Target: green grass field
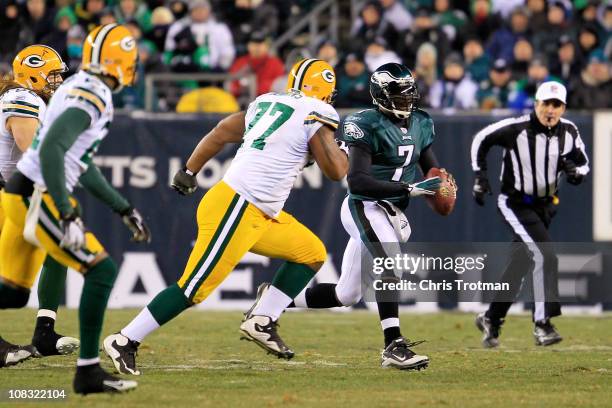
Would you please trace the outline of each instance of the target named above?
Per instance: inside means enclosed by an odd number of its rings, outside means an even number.
[[[252,343],[239,340],[240,313],[189,311],[148,338],[139,351],[139,363],[144,375],[138,377],[139,389],[126,395],[95,395],[84,397],[73,395],[71,385],[75,356],[30,360],[18,366],[0,370],[0,388],[64,388],[69,390],[69,398],[60,405],[83,406],[158,407],[242,406],[375,407],[405,406],[412,407],[583,407],[612,405],[612,316],[596,317],[561,317],[555,323],[566,339],[560,344],[547,348],[535,348],[531,334],[531,322],[529,316],[511,316],[502,333],[502,347],[497,350],[485,350],[480,347],[480,333],[474,328],[472,315],[451,313],[420,315],[403,315],[403,332],[408,338],[428,340],[416,349],[429,356],[432,362],[427,370],[416,372],[384,370],[379,367],[379,356],[382,340],[377,315],[365,312],[343,313],[321,312],[289,313],[282,316],[280,333],[297,354],[289,363],[267,355]],[[31,337],[35,314],[33,310],[2,311],[0,334],[9,341],[24,342]],[[136,314],[136,310],[108,311],[104,334],[116,331]],[[76,311],[61,310],[57,330],[70,335],[78,334]],[[3,405],[12,407],[37,405],[11,402]],[[103,364],[110,370],[110,362],[104,357]]]

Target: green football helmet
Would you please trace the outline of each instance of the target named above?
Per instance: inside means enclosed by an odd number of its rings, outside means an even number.
[[[370,84],[370,92],[373,99],[373,103],[377,106],[379,110],[386,114],[391,115],[399,119],[409,119],[411,113],[415,110],[419,96],[414,77],[411,72],[405,65],[397,63],[388,63],[381,66],[371,75]]]

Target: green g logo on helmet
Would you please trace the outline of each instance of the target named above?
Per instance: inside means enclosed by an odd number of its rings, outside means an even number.
[[[36,55],[30,55],[25,58],[24,57],[23,63],[28,66],[34,68],[39,68],[45,65],[45,62],[40,56]]]

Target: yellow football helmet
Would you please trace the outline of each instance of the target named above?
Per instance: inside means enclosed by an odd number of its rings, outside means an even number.
[[[313,97],[321,100],[332,105],[336,95],[335,84],[336,86],[336,78],[333,67],[323,60],[315,59],[305,59],[296,63],[292,68],[288,76],[287,90],[299,90],[307,96]]]
[[[43,45],[31,45],[20,51],[16,56],[13,62],[13,71],[14,81],[22,87],[35,91],[39,91],[50,96],[57,87],[61,84],[62,80],[60,74],[68,70],[60,55],[53,48]]]
[[[138,54],[136,42],[128,29],[122,25],[112,24],[99,26],[90,32],[85,41],[83,46],[82,69],[91,73],[113,77],[118,81],[118,85],[113,91],[118,92],[125,86],[131,86],[134,81]]]

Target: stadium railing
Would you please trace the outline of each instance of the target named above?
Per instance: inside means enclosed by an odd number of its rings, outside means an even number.
[[[208,73],[153,73],[145,76],[145,110],[150,112],[157,111],[159,107],[157,101],[161,98],[167,98],[172,111],[185,91],[186,87],[196,88],[204,86],[210,86],[215,84],[226,91],[230,92],[230,84],[234,81],[239,80],[245,85],[247,92],[244,99],[250,102],[256,98],[257,80],[254,74]]]
[[[306,15],[296,23],[288,30],[282,34],[272,42],[271,51],[277,54],[280,49],[294,39],[308,27],[308,45],[310,49],[314,49],[319,42],[324,39],[329,39],[336,43],[338,42],[339,25],[339,5],[337,0],[325,0],[313,8],[311,12]],[[322,24],[325,20],[326,24]]]

